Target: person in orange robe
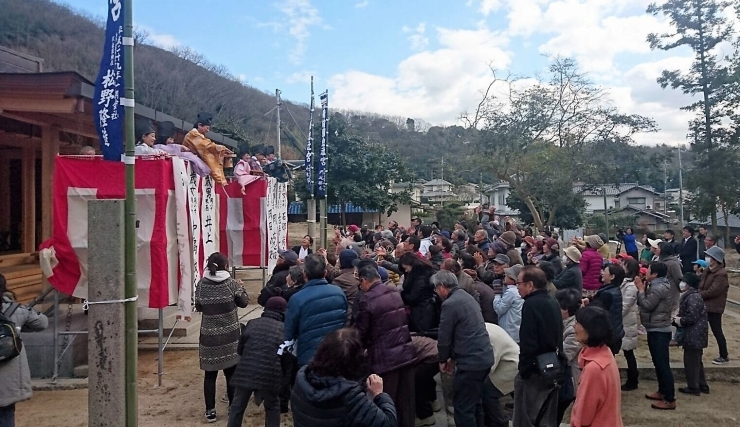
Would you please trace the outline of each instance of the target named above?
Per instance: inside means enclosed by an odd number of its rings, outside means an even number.
[[[210,113],[200,112],[193,129],[188,132],[184,138],[182,145],[188,148],[191,152],[195,153],[210,167],[212,179],[224,187],[227,183],[223,170],[223,164],[225,156],[232,156],[233,152],[226,147],[215,143],[205,136],[210,130],[213,117]]]

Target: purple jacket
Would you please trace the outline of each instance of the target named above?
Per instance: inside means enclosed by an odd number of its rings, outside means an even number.
[[[369,362],[373,373],[380,375],[415,363],[416,357],[416,351],[411,338],[405,307],[399,292],[393,287],[377,282],[361,297],[355,324],[362,338],[364,346],[368,350]]]
[[[584,251],[580,260],[580,266],[583,278],[583,290],[597,290],[601,287],[600,278],[603,260],[602,256],[594,248],[587,247]]]

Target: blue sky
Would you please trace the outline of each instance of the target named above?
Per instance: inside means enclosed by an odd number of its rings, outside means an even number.
[[[529,78],[546,67],[548,54],[575,57],[594,81],[609,89],[614,104],[626,112],[653,116],[662,128],[660,133],[639,138],[641,143],[684,143],[688,116],[677,109],[688,102],[682,94],[660,88],[654,80],[664,68],[684,68],[691,62],[689,51],[651,52],[645,40],[647,33],[668,30],[666,19],[645,14],[649,0],[409,0],[213,0],[208,2],[188,0],[137,0],[134,4],[134,25],[150,33],[149,42],[165,47],[188,46],[203,54],[212,62],[225,65],[231,73],[254,87],[271,92],[280,87],[285,98],[308,103],[310,75],[315,76],[316,92],[330,89],[330,106],[426,120],[430,124],[456,125],[461,112],[474,108],[480,92],[491,79],[490,67]],[[67,0],[72,7],[101,17],[105,14],[106,0]]]

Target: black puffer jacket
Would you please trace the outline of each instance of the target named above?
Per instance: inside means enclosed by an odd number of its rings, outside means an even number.
[[[437,328],[439,323],[439,305],[435,297],[434,288],[430,280],[431,276],[435,273],[432,267],[416,267],[411,272],[404,275],[403,289],[401,293],[404,304],[410,308],[409,323],[409,327],[412,332],[418,332],[425,333]]]
[[[265,311],[260,318],[250,320],[243,329],[237,351],[240,357],[236,370],[232,378],[231,382],[235,387],[256,390],[277,390],[281,385],[281,378],[283,374],[281,363],[281,357],[277,353],[279,347],[284,341],[284,314],[272,311]]]
[[[367,427],[395,427],[397,418],[395,407],[393,402],[388,394],[384,393],[379,394],[374,400],[369,400],[364,386],[357,382],[335,377],[319,377],[313,374],[308,367],[304,367],[298,372],[291,397],[291,407],[293,415],[293,423],[295,427],[342,427],[346,426]]]
[[[272,275],[260,293],[257,301],[260,306],[264,307],[268,299],[274,296],[282,296],[287,290],[287,278],[289,274],[289,269],[296,264],[289,262],[283,262],[283,263],[276,265],[273,270]],[[276,291],[276,289],[280,289],[280,291]]]
[[[622,296],[620,286],[609,284],[601,287],[596,293],[593,298],[593,304],[609,312],[610,316],[610,323],[612,327],[613,335],[613,342],[609,344],[613,352],[618,353],[621,346],[621,341],[625,334],[623,326],[622,307]]]

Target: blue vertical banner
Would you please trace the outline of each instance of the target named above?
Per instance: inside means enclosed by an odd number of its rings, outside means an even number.
[[[93,101],[94,115],[94,120],[102,153],[105,160],[120,161],[124,151],[124,107],[121,102],[124,89],[124,64],[123,45],[124,23],[124,3],[131,0],[108,0],[108,12],[103,55],[101,61],[98,75],[95,81],[95,88]]]
[[[319,159],[317,171],[317,195],[320,199],[326,197],[327,183],[327,154],[328,132],[328,123],[329,119],[328,112],[328,91],[320,95],[322,110],[322,133],[321,144],[319,154]]]
[[[313,179],[314,169],[313,171],[314,159],[313,134],[313,125],[314,103],[313,86],[312,88],[312,92],[310,108],[309,125],[306,148],[305,164],[305,168],[307,189],[312,199],[314,195],[314,183]]]

